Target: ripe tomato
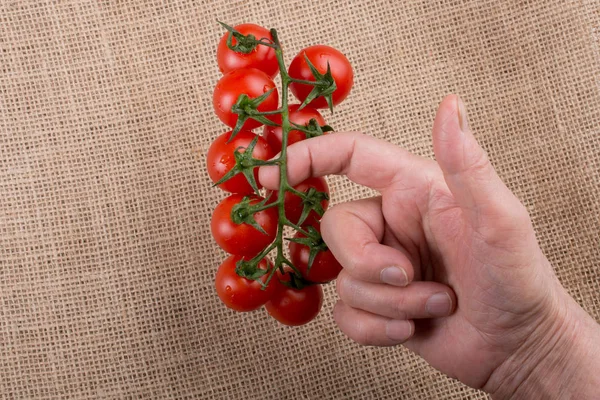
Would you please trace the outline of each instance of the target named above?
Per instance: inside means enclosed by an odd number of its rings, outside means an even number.
[[[353,84],[353,71],[349,60],[340,52],[332,47],[321,45],[316,45],[305,48],[294,58],[289,67],[289,74],[292,78],[313,81],[315,80],[313,75],[304,57],[306,55],[311,62],[321,74],[325,74],[327,70],[327,63],[329,63],[332,75],[337,87],[332,96],[333,104],[336,105],[345,99],[350,92]],[[314,87],[304,84],[290,83],[290,89],[296,98],[303,102]],[[324,97],[318,97],[308,104],[315,108],[327,108],[328,106]]]
[[[272,298],[278,284],[273,278],[268,286],[263,290],[262,285],[268,277],[268,273],[264,275],[257,280],[253,280],[240,276],[236,272],[236,263],[243,258],[241,256],[231,255],[220,265],[217,271],[215,279],[215,285],[217,293],[222,302],[228,307],[237,311],[244,312],[255,310],[259,308]],[[265,258],[259,262],[258,268],[264,270],[268,270],[271,264]]]
[[[309,271],[308,266],[310,254],[310,248],[306,245],[294,242],[289,242],[290,260],[302,274],[305,279],[312,282],[325,283],[336,279],[343,268],[329,249],[317,252]],[[298,231],[294,236],[296,238],[304,238],[305,236]],[[319,230],[317,223],[314,227]]]
[[[232,130],[219,136],[210,146],[207,153],[207,168],[209,176],[214,183],[218,182],[225,175],[236,165],[234,152],[237,148],[242,154],[256,136],[258,136],[257,142],[252,152],[253,159],[267,160],[271,158],[275,155],[266,140],[250,131],[241,131],[236,135],[232,141],[228,143]],[[255,193],[243,174],[239,174],[217,186],[228,192],[244,194],[250,194]],[[254,175],[258,188],[262,187],[258,181],[258,168],[254,168]]]
[[[315,119],[320,126],[325,125],[325,121],[321,114],[315,109],[308,106],[299,111],[300,104],[291,104],[289,107],[289,118],[290,122],[300,125],[306,125],[311,119]],[[282,142],[282,128],[264,125],[263,135],[275,153],[281,152]],[[288,145],[291,145],[306,138],[306,134],[297,130],[290,130],[288,137]],[[270,118],[280,126],[282,122],[281,114],[275,114]]]
[[[233,194],[221,201],[217,206],[214,211],[211,222],[211,230],[216,242],[222,249],[231,254],[246,256],[255,256],[275,239],[278,226],[278,213],[275,207],[263,210],[254,214],[254,219],[262,228],[267,234],[262,233],[254,227],[246,223],[237,224],[232,221],[232,209],[243,200],[244,195],[237,194]],[[251,205],[260,202],[263,198],[255,195],[249,196]]]
[[[286,325],[295,326],[306,324],[315,318],[320,311],[323,303],[323,291],[320,285],[313,285],[307,286],[302,289],[295,289],[279,284],[272,298],[265,305],[267,312],[274,318],[281,323]],[[280,279],[281,277],[279,270],[277,273]],[[290,279],[286,276],[283,280]]]
[[[297,195],[289,191],[286,191],[284,199],[284,208],[286,216],[291,223],[298,224],[304,208],[303,200]],[[323,192],[329,195],[329,189],[326,181],[324,177],[311,177],[293,187],[300,192],[307,193],[311,187],[312,188],[319,192]],[[302,224],[304,226],[311,224],[320,220],[321,217],[312,209],[308,216]],[[276,201],[278,196],[278,191],[269,191],[266,195],[270,202]],[[320,203],[324,211],[327,209],[329,202],[327,199],[322,199]]]
[[[217,61],[220,71],[224,74],[233,70],[245,68],[256,68],[264,72],[271,78],[275,77],[279,71],[275,50],[272,48],[262,45],[256,46],[252,52],[246,54],[232,50],[228,47],[227,43],[229,32],[226,32],[222,37],[218,45],[217,52]],[[245,36],[252,35],[258,40],[263,39],[273,40],[269,30],[254,24],[247,23],[238,25],[233,28]],[[232,43],[235,47],[237,40],[232,36]]]
[[[234,128],[239,116],[231,111],[233,105],[237,102],[238,98],[241,94],[246,94],[249,98],[254,99],[276,87],[275,84],[269,76],[262,71],[254,68],[247,68],[230,71],[226,74],[218,81],[213,94],[213,106],[216,113],[220,120],[227,125]],[[277,109],[278,105],[278,93],[276,89],[257,107],[258,111],[272,111]],[[248,119],[244,124],[242,129],[249,130],[259,127],[263,124],[253,119]]]

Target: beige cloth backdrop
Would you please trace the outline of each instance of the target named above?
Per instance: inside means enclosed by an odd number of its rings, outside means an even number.
[[[404,348],[363,348],[351,342],[336,329],[330,313],[336,297],[333,285],[327,286],[325,307],[316,321],[302,328],[280,327],[262,311],[248,314],[232,313],[220,304],[213,288],[214,271],[224,255],[213,242],[208,228],[212,210],[223,193],[211,187],[203,160],[210,142],[225,129],[212,112],[211,93],[219,74],[215,59],[216,44],[222,32],[217,19],[233,24],[251,22],[278,28],[287,52],[287,62],[304,46],[323,42],[343,50],[354,65],[357,81],[350,97],[328,121],[339,130],[358,130],[392,141],[416,153],[432,157],[430,131],[436,106],[445,94],[455,91],[465,99],[474,130],[503,178],[529,208],[541,243],[565,287],[588,312],[600,319],[600,107],[599,6],[597,1],[458,1],[321,1],[97,0],[65,1],[0,0],[0,397],[28,399],[87,398],[328,399],[454,399],[487,397],[438,373]],[[372,194],[340,178],[331,178],[334,204]]]

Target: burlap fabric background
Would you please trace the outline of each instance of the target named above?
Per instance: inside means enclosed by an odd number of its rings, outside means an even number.
[[[335,288],[328,286],[325,308],[316,321],[302,328],[280,327],[263,312],[237,314],[222,307],[213,289],[213,274],[223,255],[213,242],[208,228],[212,209],[223,194],[210,186],[203,157],[212,139],[225,130],[211,110],[211,92],[219,75],[214,56],[221,30],[215,19],[231,23],[252,22],[279,29],[289,62],[297,50],[310,44],[327,43],[344,51],[355,66],[356,84],[350,97],[328,121],[339,130],[359,130],[390,140],[424,156],[432,156],[430,130],[437,104],[446,93],[457,92],[465,99],[474,129],[504,179],[529,208],[542,245],[566,288],[596,319],[600,318],[600,173],[599,4],[593,1],[319,1],[280,0],[276,1],[52,1],[0,1],[0,397],[9,399],[104,398],[308,399],[392,399],[483,398],[487,397],[447,378],[404,349],[363,348],[349,341],[336,328],[331,317]],[[371,195],[341,178],[330,179],[334,203]]]

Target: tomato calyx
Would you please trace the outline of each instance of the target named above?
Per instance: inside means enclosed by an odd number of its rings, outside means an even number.
[[[309,215],[313,209],[321,218],[325,211],[321,203],[325,200],[329,200],[329,196],[327,193],[318,191],[313,187],[311,187],[305,192],[301,192],[296,190],[292,188],[292,192],[299,196],[302,200],[303,209],[299,219],[296,225],[301,225],[305,222]]]
[[[328,125],[321,126],[315,118],[311,118],[308,123],[304,125],[300,125],[292,122],[291,124],[294,129],[303,132],[305,135],[306,139],[323,135],[327,132],[331,132],[335,130],[332,127]]]
[[[318,97],[323,97],[326,101],[332,114],[333,112],[333,102],[332,95],[338,87],[332,75],[329,61],[327,64],[327,69],[325,74],[321,74],[310,60],[306,54],[304,54],[305,61],[310,69],[315,81],[308,81],[292,79],[293,82],[313,85],[313,88],[299,108],[300,111],[312,101]]]
[[[241,94],[238,98],[236,102],[232,107],[231,112],[238,115],[238,120],[229,140],[230,142],[242,128],[245,122],[250,118],[255,120],[265,125],[274,126],[280,126],[266,117],[266,115],[281,113],[281,110],[277,110],[266,112],[257,111],[258,106],[268,98],[275,89],[274,87],[260,96],[253,99],[245,94]]]
[[[253,227],[263,234],[267,235],[267,233],[259,223],[255,220],[255,214],[268,208],[276,206],[276,203],[266,204],[267,200],[264,199],[257,203],[251,204],[252,199],[248,196],[245,196],[240,202],[232,207],[231,212],[231,221],[238,225],[243,224],[247,224]]]
[[[257,159],[252,156],[255,147],[258,141],[259,136],[255,136],[253,140],[248,145],[246,148],[240,147],[234,150],[235,166],[212,186],[217,186],[231,179],[235,176],[241,173],[243,174],[254,191],[257,195],[260,192],[254,175],[254,168],[265,165],[271,165],[273,162]],[[238,151],[245,148],[244,152]]]
[[[279,281],[282,285],[292,289],[301,290],[307,287],[316,284],[309,281],[302,277],[302,275],[298,274],[293,271],[288,270],[281,274]]]
[[[227,45],[229,49],[236,52],[244,54],[249,54],[255,50],[258,45],[264,45],[270,47],[275,47],[270,40],[264,40],[264,38],[258,39],[252,34],[246,35],[242,34],[234,28],[220,21],[216,21],[220,24],[229,32],[227,40]],[[233,44],[233,38],[237,39],[236,40],[236,45]]]
[[[261,257],[256,259],[248,260],[243,259],[239,260],[236,264],[235,273],[240,276],[250,280],[256,280],[267,274],[268,270],[259,268],[258,267]]]
[[[303,245],[307,246],[309,249],[309,256],[307,270],[307,274],[309,273],[311,268],[318,253],[323,251],[327,251],[328,249],[327,245],[325,244],[319,231],[310,225],[306,230],[306,233],[305,237],[295,238],[287,238],[288,241],[297,243]]]

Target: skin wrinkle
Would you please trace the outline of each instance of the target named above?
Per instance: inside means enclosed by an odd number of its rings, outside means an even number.
[[[416,259],[410,251],[403,245],[401,240],[399,240],[398,236],[393,232],[389,224],[385,223],[384,234],[380,244],[396,249],[402,253],[406,258],[406,259],[411,265],[414,271],[416,277],[418,272],[419,264],[418,256]]]
[[[362,345],[368,345],[370,344],[369,335],[369,329],[365,329],[365,326],[362,319],[358,319],[358,322],[355,318],[356,330],[358,333],[358,338],[357,342]]]
[[[528,339],[533,338],[534,340],[530,347],[535,350],[540,348],[543,346],[543,342],[547,339],[544,334],[540,335],[535,335],[531,334],[524,338],[524,339],[514,352],[507,357],[490,375],[489,379],[480,387],[486,388],[495,372],[501,370],[505,363],[510,361],[514,357],[516,357],[516,352],[522,349]],[[515,368],[497,384],[496,390],[492,390],[486,389],[488,392],[492,393],[503,387],[505,382],[509,380],[513,381],[513,377],[519,374],[520,370],[519,368]],[[515,389],[511,394],[511,398],[517,392],[524,382],[526,382],[531,375],[536,369],[536,365],[526,373],[523,379],[520,380]],[[540,365],[543,360],[551,354],[559,341],[560,340],[554,340],[550,351],[545,351],[541,360],[537,360],[537,365]],[[564,335],[564,330],[562,328],[565,324],[561,324],[559,331],[559,335]],[[550,340],[555,339],[556,339],[556,335],[550,333]],[[560,321],[560,318],[554,318],[554,320]],[[539,338],[538,341],[534,339]]]
[[[423,214],[425,217],[423,223],[424,233],[428,239],[429,246],[429,254],[431,254],[433,260],[432,264],[432,280],[442,279],[442,281],[447,281],[447,277],[439,277],[435,272],[443,269],[442,265],[444,264],[442,258],[437,236],[434,234],[435,230],[431,226],[432,217],[441,218],[441,215],[451,212],[457,212],[462,216],[462,212],[451,196],[447,188],[433,188],[437,186],[432,183],[428,191],[429,197],[428,202],[426,202],[427,208],[427,212]],[[441,200],[436,200],[436,196],[449,200],[447,207],[431,206]],[[456,233],[456,237],[460,237],[460,233]],[[460,225],[458,222],[451,225]]]
[[[382,214],[388,214],[395,215],[399,214],[398,209],[406,210],[406,206],[404,204],[404,194],[407,189],[403,190],[399,190],[400,195],[397,195],[395,190],[386,190],[384,195],[386,199],[390,198],[390,201],[382,201]],[[419,253],[422,253],[417,239],[415,239],[408,233],[402,230],[403,225],[399,225],[399,232],[400,232],[411,241],[414,249],[418,250]],[[412,215],[415,213],[407,212],[402,213],[410,218],[411,218],[415,225],[420,226],[422,225],[422,220],[421,215]],[[416,202],[410,205],[415,209],[418,210],[418,206]],[[419,234],[422,232],[415,232],[415,234]],[[395,230],[390,226],[391,231]],[[385,211],[389,209],[389,213]]]
[[[340,172],[341,175],[348,175],[349,170],[352,168],[352,161],[354,158],[355,153],[356,149],[356,135],[352,132],[350,149],[348,150],[348,154],[345,158],[341,159],[343,160],[341,165]]]
[[[380,243],[383,239],[384,233],[384,229],[374,229],[374,226],[379,227],[384,226],[384,217],[382,212],[373,213],[368,216],[373,217],[376,213],[377,219],[376,223],[373,223],[371,218],[364,219],[362,214],[357,212],[356,207],[345,207],[342,212],[344,212],[355,217],[364,223],[374,234]],[[379,211],[381,211],[381,196],[378,196],[367,199],[370,200],[375,200],[378,204]]]
[[[508,360],[520,349],[531,335],[520,335],[523,337],[512,345],[513,349],[506,353],[502,359],[495,368],[491,370],[489,375],[485,380],[481,387],[485,387],[496,370],[497,371]],[[507,309],[502,309],[486,304],[482,303],[484,309],[492,307],[499,311],[498,314],[502,315],[509,313],[518,316],[520,321],[512,327],[502,326],[501,329],[506,329],[517,330],[522,324],[524,319],[529,319],[521,312],[517,312]],[[478,329],[470,322],[469,322],[477,333],[488,346],[497,347],[497,343],[494,343],[491,332],[482,332]],[[539,303],[538,306],[529,311],[528,315],[534,316],[534,318],[540,314],[540,310],[544,309],[543,304]],[[491,288],[496,287],[492,283]],[[506,332],[502,334],[505,336]],[[487,291],[488,289],[483,289]]]
[[[313,156],[311,151],[307,151],[307,157],[309,161],[310,168],[309,170],[310,176],[316,176],[314,168]]]
[[[370,246],[374,243],[369,240],[365,240],[358,244],[358,248],[361,249],[356,253],[363,254],[369,254],[366,250],[366,248]],[[351,265],[347,266],[348,270],[351,272],[361,268],[362,264],[367,260],[361,260],[353,259]]]
[[[413,255],[412,260],[414,268],[420,270],[419,274],[422,279],[429,276],[428,271],[423,269],[424,266],[430,265],[426,247],[422,246],[418,243],[424,243],[423,236],[424,236],[423,225],[423,213],[419,207],[419,203],[414,195],[415,200],[413,204],[418,213],[404,213],[407,215],[421,228],[418,232],[419,238],[414,238],[408,233],[402,230],[403,225],[399,225],[400,229],[399,233],[410,241],[414,250],[408,252]],[[408,191],[414,191],[418,193],[418,188],[413,186],[408,187],[401,184],[407,180],[403,178],[407,173],[400,174],[401,170],[398,169],[391,182],[385,189],[384,196],[386,198],[390,197],[392,199],[388,202],[382,203],[382,211],[385,215],[386,204],[403,206],[404,201],[398,200],[405,198],[404,194]],[[425,183],[429,187],[432,183],[432,179],[428,167],[425,174],[426,178]],[[414,161],[408,171],[409,173],[417,166]],[[396,190],[388,189],[391,187],[395,188],[399,184],[405,186]],[[390,206],[394,211],[396,207]],[[397,191],[402,195],[396,195]],[[388,225],[393,232],[395,230]],[[397,236],[398,232],[393,234]],[[426,159],[418,159],[424,161]]]
[[[342,281],[338,287],[342,289],[338,292],[345,304],[354,308],[358,308],[362,305],[360,299],[370,299],[374,303],[375,295],[369,290],[365,290],[365,287],[355,280],[344,275],[340,275]],[[398,296],[399,301],[394,302],[393,307],[395,315],[395,319],[399,319],[404,320],[408,319],[408,315],[406,311],[406,300],[404,296]]]

